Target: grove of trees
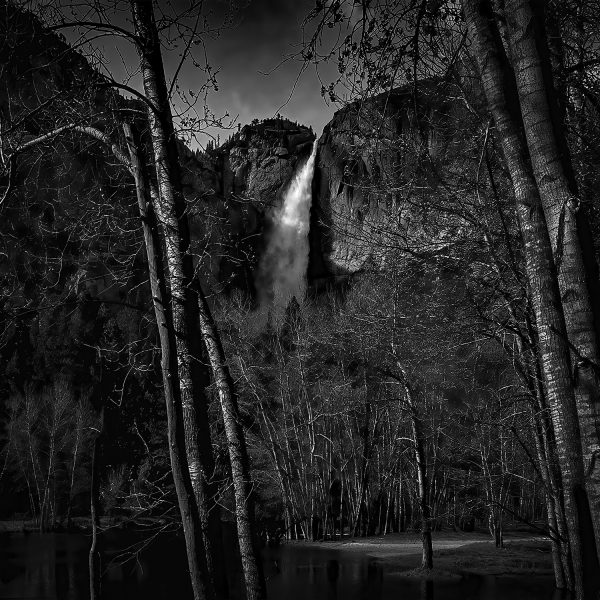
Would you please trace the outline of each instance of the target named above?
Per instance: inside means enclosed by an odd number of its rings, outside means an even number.
[[[599,314],[597,169],[599,5],[588,0],[406,0],[318,1],[304,23],[304,63],[338,62],[339,79],[322,87],[326,100],[341,107],[319,142],[313,212],[311,260],[330,265],[325,283],[314,281],[307,298],[292,299],[281,324],[256,327],[253,286],[224,291],[210,270],[211,256],[234,251],[215,234],[217,192],[201,180],[202,161],[226,151],[211,144],[205,157],[187,152],[181,138],[218,122],[206,105],[215,71],[193,54],[210,30],[201,1],[178,11],[149,0],[80,3],[46,0],[27,7],[0,0],[0,242],[2,382],[0,396],[2,516],[28,516],[42,532],[91,515],[90,596],[101,597],[102,515],[117,515],[141,523],[145,518],[183,532],[194,600],[231,597],[228,570],[239,568],[248,600],[267,597],[259,549],[259,525],[267,538],[327,539],[413,530],[421,533],[423,570],[434,568],[432,538],[437,530],[487,528],[500,549],[507,524],[523,523],[549,535],[556,585],[585,600],[596,598],[600,587],[598,551],[600,540]],[[119,80],[93,41],[108,36],[131,47],[123,59],[139,81]],[[186,95],[176,79],[187,59],[202,73],[200,91]],[[345,271],[331,258],[340,247],[361,265]],[[229,548],[222,531],[227,518],[236,524],[236,553]],[[165,72],[164,52],[180,53],[175,72]],[[234,197],[223,201],[260,204],[260,198]],[[257,269],[256,256],[244,268]]]

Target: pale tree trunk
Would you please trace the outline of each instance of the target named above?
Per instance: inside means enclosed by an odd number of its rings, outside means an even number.
[[[581,241],[590,235],[584,209],[569,182],[570,163],[566,144],[556,128],[562,126],[556,92],[550,77],[550,63],[541,19],[534,13],[528,0],[506,0],[507,27],[524,128],[533,171],[542,202],[555,260],[568,337],[572,349],[571,356],[586,473],[586,488],[589,495],[597,545],[600,541],[600,462],[597,458],[600,451],[600,432],[597,427],[600,416],[600,380],[598,376],[600,357],[593,304],[591,300],[597,272],[594,264],[587,267]],[[593,263],[593,257],[587,257]]]
[[[101,591],[101,555],[98,540],[99,514],[99,500],[100,484],[99,473],[100,455],[102,447],[104,422],[104,408],[100,408],[100,414],[98,422],[98,431],[93,443],[92,450],[92,461],[90,491],[90,516],[92,528],[92,536],[88,558],[89,584],[90,600],[99,600]]]
[[[545,459],[544,466],[549,485],[548,494],[551,499],[547,508],[549,526],[553,527],[556,534],[552,543],[555,568],[556,583],[559,588],[572,586],[571,580],[572,574],[568,566],[571,562],[568,540],[569,538],[565,514],[561,477],[556,448],[556,442],[545,393],[540,363],[536,359],[535,366],[536,370],[532,378],[532,384],[535,388],[534,395],[536,402],[535,407],[538,417],[539,442],[541,447],[542,455]],[[560,571],[556,562],[557,555],[559,560],[563,554],[563,550],[569,560],[561,561]],[[531,339],[534,340],[533,325],[529,319],[528,327]]]
[[[234,490],[237,531],[247,596],[248,600],[261,600],[266,598],[266,589],[257,542],[254,514],[253,488],[244,431],[241,424],[234,384],[229,371],[221,341],[207,302],[199,283],[197,283],[199,302],[200,328],[212,371],[214,381],[221,407],[227,441]]]
[[[371,407],[371,402],[369,396],[370,391],[368,387],[365,373],[364,378],[365,402],[365,420],[361,435],[362,451],[360,458],[360,464],[357,477],[358,489],[358,495],[356,516],[352,531],[353,538],[354,537],[367,535],[366,527],[362,526],[367,516],[368,511],[366,504],[366,498],[369,481],[370,443]]]
[[[281,447],[279,440],[275,440],[276,433],[274,425],[271,423],[259,401],[259,409],[264,425],[263,436],[269,440],[270,452],[273,462],[273,466],[277,474],[281,497],[284,509],[284,530],[286,539],[292,539],[289,537],[291,530],[292,516],[293,514],[291,496],[292,498],[292,491],[288,490],[287,479],[284,468],[281,463],[280,452]]]
[[[463,0],[464,15],[474,44],[474,52],[481,75],[481,80],[489,109],[494,119],[498,136],[513,185],[521,234],[523,239],[525,264],[532,306],[538,333],[539,356],[556,439],[563,489],[563,500],[569,536],[571,563],[564,566],[572,570],[575,591],[578,598],[595,598],[593,583],[594,574],[590,569],[590,562],[597,558],[593,536],[582,535],[592,524],[585,486],[585,477],[576,402],[572,381],[569,347],[551,245],[539,193],[528,165],[526,148],[518,126],[518,103],[514,97],[514,84],[493,19],[490,2],[477,0]]]
[[[524,373],[526,384],[534,401],[532,408],[534,415],[534,436],[540,464],[540,470],[547,487],[547,502],[546,509],[549,527],[555,533],[552,537],[552,551],[556,585],[559,588],[572,588],[572,573],[568,566],[571,562],[561,485],[560,472],[556,450],[556,443],[543,383],[543,376],[540,363],[537,356],[533,356]],[[532,309],[529,301],[526,317],[527,341],[532,353],[537,349],[537,335],[532,319]],[[520,351],[523,356],[525,351],[523,347]]]
[[[421,513],[422,559],[421,565],[423,569],[433,569],[433,555],[431,525],[431,512],[430,505],[428,501],[428,482],[424,435],[422,423],[421,419],[418,414],[411,389],[405,378],[404,382],[405,396],[410,416],[413,438],[415,459],[417,468],[418,496]]]
[[[550,466],[552,459],[549,453],[548,433],[545,426],[544,419],[539,407],[543,401],[539,398],[536,406],[532,406],[532,417],[534,425],[534,440],[539,464],[540,474],[546,490],[546,509],[548,525],[551,533],[551,541],[553,565],[556,587],[560,589],[569,587],[564,570],[563,561],[561,556],[563,539],[567,539],[568,534],[562,530],[559,520],[560,516],[564,518],[560,496],[560,490]],[[531,394],[536,394],[533,386],[532,382]]]
[[[80,400],[77,406],[76,410],[75,439],[73,451],[73,462],[71,472],[69,491],[67,511],[67,528],[70,529],[71,525],[71,515],[74,485],[80,440],[83,426],[83,415],[82,400]]]
[[[167,411],[167,430],[171,465],[186,544],[189,571],[195,600],[210,600],[216,596],[209,572],[204,547],[202,527],[186,460],[185,436],[181,403],[181,392],[179,386],[177,352],[174,329],[170,309],[166,300],[167,292],[162,262],[161,248],[153,206],[148,200],[149,192],[143,166],[140,161],[135,140],[130,126],[126,124],[124,128],[130,155],[131,171],[135,179],[137,200],[143,229],[151,291],[161,350],[161,363],[165,402]]]
[[[31,511],[35,521],[36,512],[37,514],[38,524],[41,528],[41,512],[42,502],[39,479],[38,478],[38,469],[40,469],[37,458],[37,448],[34,452],[34,443],[32,437],[33,420],[32,415],[32,405],[33,399],[31,389],[26,389],[24,397],[25,406],[26,428],[28,445],[29,457],[31,461],[33,478],[35,486],[37,505],[34,510]]]
[[[421,513],[422,559],[421,565],[423,569],[433,569],[433,555],[431,525],[431,507],[429,501],[429,484],[427,470],[427,458],[425,444],[425,434],[423,430],[423,423],[418,411],[414,396],[412,387],[399,360],[396,364],[399,375],[388,373],[392,378],[400,383],[404,392],[404,409],[409,415],[413,440],[413,449],[417,471],[417,485],[416,494]]]
[[[224,579],[220,513],[216,500],[217,491],[213,478],[215,468],[209,427],[207,401],[204,389],[209,378],[201,356],[201,345],[198,327],[199,319],[197,298],[193,288],[194,282],[193,258],[190,252],[190,233],[185,200],[182,192],[178,158],[177,142],[174,130],[159,41],[151,0],[132,0],[132,13],[136,32],[145,95],[149,103],[148,118],[154,154],[158,192],[156,211],[165,246],[165,259],[170,295],[170,314],[176,348],[183,423],[189,473],[196,497],[196,501],[205,534],[204,539],[209,572],[221,596],[226,594],[226,583]]]
[[[564,563],[570,563],[570,559],[563,561],[563,552],[568,551],[563,545],[569,539],[565,524],[561,492],[560,477],[557,470],[556,449],[552,432],[552,426],[547,416],[548,412],[542,383],[543,377],[538,360],[534,353],[537,335],[530,315],[532,307],[528,304],[526,316],[526,332],[517,338],[517,344],[522,366],[519,370],[531,399],[532,429],[538,461],[539,474],[545,487],[547,521],[551,536],[552,556],[556,587],[560,589],[571,587],[571,583],[565,579],[571,575],[568,570],[565,574]]]

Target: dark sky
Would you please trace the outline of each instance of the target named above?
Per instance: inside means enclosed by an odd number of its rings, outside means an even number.
[[[334,109],[326,104],[320,94],[321,80],[328,84],[334,74],[335,64],[321,65],[318,70],[311,64],[295,83],[303,64],[299,58],[283,60],[299,52],[302,47],[302,23],[314,5],[314,0],[204,0],[205,11],[212,27],[225,23],[219,34],[203,35],[210,64],[217,72],[218,91],[210,93],[207,104],[217,117],[227,112],[239,122],[243,125],[255,118],[261,119],[273,116],[279,112],[287,118],[312,127],[318,135],[326,123],[331,119]],[[106,67],[115,79],[141,90],[141,82],[136,72],[137,56],[130,43],[108,35],[105,39],[94,38],[92,54],[100,47]],[[182,89],[197,92],[204,76],[189,60],[179,74],[178,81]],[[188,6],[191,0],[168,0],[170,4],[160,4],[164,0],[155,0],[157,19],[163,10],[168,14],[179,13]],[[163,51],[167,79],[173,76],[179,60],[180,47],[172,51]],[[130,11],[127,1],[118,1],[119,9],[114,14],[114,22],[131,29]],[[225,140],[231,132],[210,128],[210,133]],[[192,48],[200,63],[204,61],[204,51],[201,46]],[[73,0],[59,0],[64,15],[73,4]],[[201,134],[191,146],[204,145],[209,138]],[[76,32],[65,31],[70,42],[74,43]],[[93,6],[90,0],[86,0],[81,6]],[[174,96],[175,108],[182,107]]]
[[[226,24],[219,34],[203,36],[210,65],[217,71],[218,91],[210,93],[208,106],[217,117],[227,112],[243,125],[255,118],[261,119],[273,116],[279,112],[287,118],[312,127],[318,135],[332,116],[334,108],[327,105],[321,96],[321,80],[327,85],[335,75],[336,64],[321,65],[317,72],[314,65],[310,65],[294,85],[303,64],[300,59],[284,60],[302,49],[302,23],[314,5],[314,0],[204,0],[204,11],[211,25]],[[141,90],[141,83],[137,69],[138,64],[137,53],[129,41],[110,35],[98,38],[97,31],[70,28],[61,30],[73,45],[82,37],[92,38],[91,47],[80,47],[89,56],[101,54],[106,69],[114,79]],[[132,30],[129,2],[125,0],[82,0],[22,0],[35,10],[44,5],[59,6],[58,14],[72,22],[74,14],[78,19],[98,21],[97,6],[108,7],[102,19]],[[203,75],[189,60],[179,73],[178,82],[182,89],[197,92],[202,84]],[[162,13],[179,14],[195,0],[155,0],[157,19]],[[180,47],[163,53],[167,79],[172,77],[179,61]],[[213,128],[209,132],[215,137],[218,133],[223,142],[231,133]],[[194,53],[199,62],[204,62],[203,46],[194,46]],[[209,138],[201,134],[191,146],[204,145]],[[174,95],[175,109],[182,107]]]
[[[234,115],[239,114],[239,121],[243,124],[251,121],[253,117],[262,118],[272,116],[279,111],[285,116],[311,126],[318,132],[331,117],[333,108],[327,106],[320,94],[321,84],[312,64],[302,75],[294,89],[294,83],[302,65],[300,60],[290,60],[276,67],[285,57],[298,52],[301,47],[302,35],[302,21],[314,6],[314,0],[250,0],[238,13],[233,27],[223,32],[219,38],[208,43],[212,63],[221,70],[218,76],[220,91],[214,98],[217,102],[214,108],[222,106]],[[326,65],[319,68],[319,73],[325,81],[329,82],[333,66]]]

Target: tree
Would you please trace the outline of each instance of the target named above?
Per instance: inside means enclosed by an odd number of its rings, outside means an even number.
[[[412,96],[417,120],[420,99],[428,89],[454,80],[474,113],[480,103],[477,88],[471,85],[468,43],[473,42],[487,107],[495,123],[491,138],[497,138],[512,182],[525,264],[527,300],[521,322],[512,308],[504,320],[535,354],[529,380],[535,383],[538,373],[545,378],[544,389],[530,385],[532,396],[548,401],[552,411],[553,427],[563,479],[564,503],[572,556],[563,542],[563,571],[568,580],[574,565],[576,579],[568,581],[583,595],[591,595],[596,585],[593,574],[597,564],[595,541],[589,535],[595,510],[593,473],[595,436],[593,415],[597,390],[597,337],[593,298],[597,283],[597,270],[587,242],[589,230],[584,207],[579,211],[567,147],[561,133],[565,94],[559,99],[554,89],[541,5],[524,1],[500,3],[463,2],[463,11],[468,27],[464,30],[460,13],[452,3],[391,3],[385,2],[364,5],[360,14],[344,12],[342,2],[319,4],[310,16],[318,21],[306,51],[305,60],[324,60],[316,51],[326,26],[344,31],[341,43],[332,50],[339,55],[340,80],[323,90],[334,101],[343,101],[340,82],[346,85],[352,99],[374,97],[387,107],[398,83],[406,82],[406,95]],[[472,226],[481,228],[497,273],[501,273],[487,223],[467,210],[460,215]],[[430,146],[421,150],[423,164],[438,170],[436,174],[448,189]],[[383,109],[380,127],[373,127],[385,144],[390,110]],[[485,157],[490,177],[494,176],[487,157],[488,126],[477,172],[477,181]],[[560,66],[560,35],[554,30],[552,63]],[[418,128],[421,139],[426,137],[433,123],[422,119]],[[520,248],[508,248],[518,276]],[[439,201],[439,186],[432,204],[436,211],[452,208]],[[359,121],[368,111],[368,100],[360,104]],[[533,316],[533,327],[526,325],[530,309]],[[514,303],[509,286],[503,293]],[[560,497],[555,512],[560,523]],[[492,199],[499,205],[496,188]],[[479,183],[475,191],[480,199]],[[415,251],[409,243],[406,251]],[[591,512],[587,495],[593,504]]]
[[[167,363],[173,355],[177,365],[177,378],[163,366],[164,379],[170,418],[171,450],[178,446],[178,435],[184,434],[188,467],[177,466],[181,448],[171,455],[181,506],[189,527],[188,544],[196,544],[198,539],[194,513],[199,510],[209,562],[207,570],[197,563],[203,554],[190,547],[188,554],[194,576],[196,595],[211,594],[211,582],[201,583],[215,571],[220,571],[215,581],[222,595],[225,576],[222,557],[219,512],[215,503],[216,491],[212,479],[214,468],[204,388],[209,378],[202,361],[199,330],[199,306],[204,302],[200,287],[196,286],[193,259],[189,251],[189,228],[179,172],[177,142],[174,131],[153,9],[150,2],[131,3],[137,34],[127,34],[139,50],[143,74],[157,181],[153,202],[159,216],[157,221],[163,240],[156,239],[148,252],[149,262],[155,265],[153,287],[154,292],[161,285],[169,292],[167,314],[157,311],[158,320],[166,326],[175,350],[163,338],[163,353]],[[243,463],[243,430],[230,424],[236,416],[234,394],[230,391],[223,401],[229,436],[242,453],[231,452],[235,478],[241,474],[245,480],[235,487],[242,490],[236,497],[241,510],[239,524],[243,559],[251,597],[262,597],[264,589],[253,538],[253,522],[247,493],[249,489],[248,466]],[[68,131],[85,132],[108,144],[118,160],[135,174],[138,188],[149,189],[148,185],[140,184],[144,167],[133,168],[125,153],[100,130],[69,124],[37,137],[26,145],[17,146],[13,155]],[[208,306],[203,304],[203,332],[211,332],[210,356],[215,357],[214,342],[219,336],[211,322]],[[124,29],[103,22],[94,23],[86,22],[78,24],[93,29],[117,31],[124,36]],[[160,246],[164,243],[166,284],[160,283]],[[189,476],[194,488],[197,504],[186,499],[185,482]],[[223,356],[213,370],[217,373],[223,372]],[[179,401],[176,393],[168,388],[173,385],[181,385]],[[220,390],[224,389],[226,380],[220,378]],[[146,242],[151,239],[147,231]],[[181,419],[183,430],[177,422]],[[79,25],[76,23],[57,26]]]
[[[540,194],[528,165],[528,155],[514,114],[515,98],[510,96],[511,85],[510,72],[501,46],[499,33],[494,33],[490,19],[491,5],[478,2],[464,2],[463,7],[472,38],[477,45],[476,55],[487,102],[494,119],[513,185],[523,240],[530,296],[537,326],[540,361],[545,382],[545,389],[551,408],[562,478],[565,509],[569,536],[570,556],[563,556],[563,566],[568,582],[571,569],[574,577],[573,586],[580,597],[592,597],[595,587],[593,580],[593,565],[597,560],[595,540],[584,533],[592,525],[589,503],[585,491],[585,473],[580,448],[580,431],[569,356],[568,334],[558,286],[558,279]]]
[[[208,457],[211,450],[206,404],[202,398],[202,375],[199,371],[201,357],[194,330],[200,325],[200,330],[207,348],[222,407],[230,454],[235,491],[238,531],[247,595],[250,600],[258,600],[267,594],[255,543],[252,516],[249,510],[250,496],[250,484],[243,432],[239,424],[231,380],[227,373],[218,334],[210,316],[208,305],[199,286],[194,286],[194,274],[192,258],[189,253],[190,236],[179,172],[178,154],[160,51],[160,45],[154,21],[152,3],[145,1],[131,2],[141,62],[145,93],[149,102],[148,119],[153,144],[158,190],[157,208],[165,242],[167,270],[169,277],[174,333],[178,344],[179,376],[182,387],[183,416],[188,439],[191,432],[197,431],[204,451],[200,457]],[[190,472],[193,480],[197,469],[191,449],[199,445],[187,439]],[[202,478],[210,478],[210,464],[204,463]],[[197,418],[194,411],[201,411]]]
[[[547,37],[544,24],[544,12],[523,1],[506,3],[506,12],[513,16],[507,20],[512,66],[515,76],[525,135],[534,175],[544,209],[556,265],[569,342],[571,347],[571,358],[586,474],[586,487],[590,500],[597,545],[600,541],[600,477],[594,456],[600,442],[600,433],[597,428],[600,383],[598,367],[600,358],[596,326],[598,319],[594,312],[594,291],[598,278],[598,271],[592,248],[584,246],[582,240],[590,240],[588,208],[580,199],[574,178],[567,175],[572,170],[571,159],[562,128],[557,95],[551,71]]]
[[[15,478],[22,481],[26,489],[30,505],[30,513],[42,533],[51,529],[66,515],[69,520],[73,501],[76,476],[84,481],[77,487],[86,486],[81,467],[89,460],[95,420],[87,398],[77,398],[72,385],[63,377],[58,377],[51,386],[39,389],[31,382],[22,393],[14,392],[9,402],[9,417],[5,426],[7,440],[2,452],[5,456],[4,469],[9,472],[14,471]]]

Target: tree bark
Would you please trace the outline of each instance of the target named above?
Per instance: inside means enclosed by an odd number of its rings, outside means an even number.
[[[534,424],[534,438],[542,480],[546,489],[546,509],[548,525],[551,532],[551,541],[553,565],[556,587],[560,589],[571,586],[566,578],[570,573],[565,573],[562,556],[563,552],[562,546],[568,537],[565,531],[561,532],[559,517],[562,513],[562,508],[559,487],[554,477],[550,464],[552,459],[548,453],[549,442],[543,416],[539,408],[543,403],[542,399],[538,398],[537,406],[532,406],[532,416]],[[536,394],[533,382],[531,393]],[[539,394],[544,390],[539,389]]]
[[[404,384],[406,399],[410,413],[411,425],[413,436],[414,449],[417,472],[419,503],[421,511],[422,560],[422,569],[433,569],[433,556],[431,526],[431,509],[428,500],[428,487],[427,467],[424,438],[421,419],[417,413],[417,410],[410,387],[405,380]]]
[[[190,233],[185,200],[182,192],[178,153],[160,47],[154,16],[152,0],[132,0],[132,13],[136,33],[145,95],[149,102],[148,117],[154,155],[158,192],[156,211],[164,241],[166,269],[170,294],[171,317],[175,340],[183,424],[188,467],[204,532],[204,541],[209,572],[221,595],[227,594],[224,573],[219,573],[223,558],[220,513],[216,500],[216,487],[212,477],[215,469],[208,417],[207,400],[204,389],[209,380],[209,374],[202,361],[197,298],[194,289],[194,267],[190,247]]]
[[[100,552],[98,546],[98,534],[99,518],[98,511],[100,484],[99,474],[98,474],[104,422],[104,408],[100,409],[99,430],[93,442],[92,455],[91,481],[90,486],[90,518],[92,526],[92,538],[88,558],[89,584],[90,600],[98,600],[100,597],[100,585],[101,581],[100,566]]]
[[[254,515],[253,486],[244,432],[241,424],[234,384],[229,371],[220,338],[205,296],[198,281],[196,281],[199,305],[200,329],[210,362],[214,381],[222,411],[230,461],[234,491],[237,531],[247,596],[248,600],[261,600],[266,598],[266,587],[258,547]]]
[[[535,14],[529,0],[507,0],[506,11],[510,46],[526,139],[534,175],[540,195],[552,246],[556,266],[568,337],[571,347],[571,357],[586,473],[586,488],[589,495],[597,545],[600,541],[600,461],[595,460],[600,450],[600,433],[598,426],[600,415],[600,380],[598,376],[600,357],[593,304],[591,300],[597,272],[594,264],[587,268],[581,241],[589,234],[585,210],[573,189],[570,160],[566,143],[557,128],[562,126],[561,112],[551,76],[549,53],[542,18]]]
[[[475,54],[488,107],[493,117],[513,186],[520,229],[524,246],[525,266],[528,279],[530,296],[538,333],[539,356],[554,428],[563,487],[565,515],[568,528],[574,586],[578,598],[593,598],[595,593],[590,570],[590,557],[596,554],[595,544],[590,545],[588,537],[582,535],[582,528],[592,524],[585,488],[585,476],[581,450],[581,439],[572,376],[566,326],[563,313],[551,244],[540,196],[528,163],[527,152],[518,124],[518,104],[514,96],[514,85],[489,2],[478,0],[463,0],[464,14],[474,46]]]
[[[427,461],[423,425],[415,401],[412,387],[409,382],[404,369],[399,361],[395,364],[400,374],[391,376],[402,385],[404,391],[405,409],[409,414],[413,439],[413,448],[417,470],[417,501],[421,511],[422,557],[422,569],[433,569],[433,554],[431,528],[431,507],[429,501],[429,484],[427,470]]]
[[[81,399],[76,410],[75,441],[73,451],[73,463],[71,469],[71,473],[67,509],[67,529],[70,530],[71,526],[71,515],[73,496],[73,491],[75,479],[75,475],[77,464],[78,453],[81,434],[82,408]]]
[[[196,504],[195,495],[186,460],[186,450],[178,372],[179,372],[175,334],[170,308],[166,301],[167,291],[162,262],[161,249],[156,220],[151,203],[147,199],[149,192],[143,168],[138,156],[137,147],[130,126],[126,124],[124,128],[130,155],[131,170],[135,180],[138,205],[142,223],[152,297],[161,348],[161,366],[167,417],[167,430],[171,465],[186,544],[189,571],[195,600],[209,600],[216,597],[209,571],[204,548],[202,525]]]
[[[362,536],[366,536],[367,532],[363,522],[367,517],[366,495],[369,484],[370,441],[371,412],[370,390],[367,385],[366,374],[364,374],[365,406],[365,419],[361,434],[362,450],[359,471],[357,479],[358,489],[358,496],[356,516],[352,531],[353,537]]]

